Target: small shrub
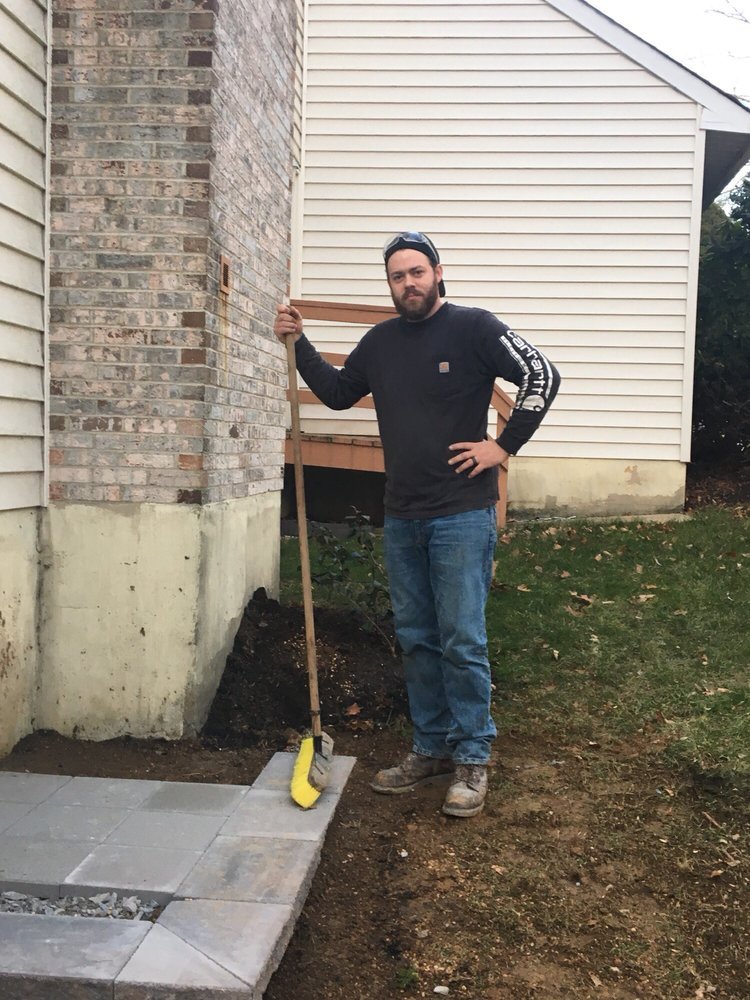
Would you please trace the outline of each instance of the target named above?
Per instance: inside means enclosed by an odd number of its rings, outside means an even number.
[[[396,655],[395,641],[383,625],[391,616],[390,599],[385,569],[380,557],[382,546],[368,516],[352,507],[353,513],[344,519],[349,529],[345,538],[340,537],[325,525],[316,525],[312,532],[317,545],[317,556],[312,573],[313,582],[334,592],[359,613],[371,628],[385,642],[392,655]]]

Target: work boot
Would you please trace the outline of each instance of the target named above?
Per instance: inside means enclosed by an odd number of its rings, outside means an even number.
[[[444,777],[453,773],[455,764],[449,759],[440,759],[427,756],[411,751],[401,763],[395,766],[378,772],[370,786],[374,791],[385,794],[399,794],[407,792],[419,785],[432,779]]]
[[[457,764],[455,772],[455,778],[448,790],[442,809],[443,814],[457,817],[468,818],[476,815],[483,809],[488,786],[487,771],[485,765],[465,764]]]

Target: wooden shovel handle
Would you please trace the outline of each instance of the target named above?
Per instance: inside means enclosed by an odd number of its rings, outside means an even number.
[[[317,668],[312,586],[310,564],[302,455],[298,391],[294,339],[293,334],[285,337],[287,357],[292,433],[298,530],[306,640],[306,651],[312,730],[314,737],[320,737],[322,733]]]

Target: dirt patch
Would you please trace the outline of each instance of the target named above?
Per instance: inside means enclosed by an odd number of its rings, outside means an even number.
[[[204,742],[228,747],[293,745],[310,719],[306,674],[306,645],[303,614],[300,606],[283,607],[259,590],[247,607],[213,705],[203,731]],[[405,713],[407,708],[400,659],[391,653],[387,642],[367,630],[356,613],[319,608],[315,612],[316,651],[323,724],[328,727],[345,724],[354,731],[367,731]],[[385,634],[392,638],[392,627],[385,621]]]

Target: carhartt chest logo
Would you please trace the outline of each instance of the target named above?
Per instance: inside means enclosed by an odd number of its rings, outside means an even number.
[[[447,361],[440,361],[438,367],[439,373],[443,374],[450,373],[450,363]]]

